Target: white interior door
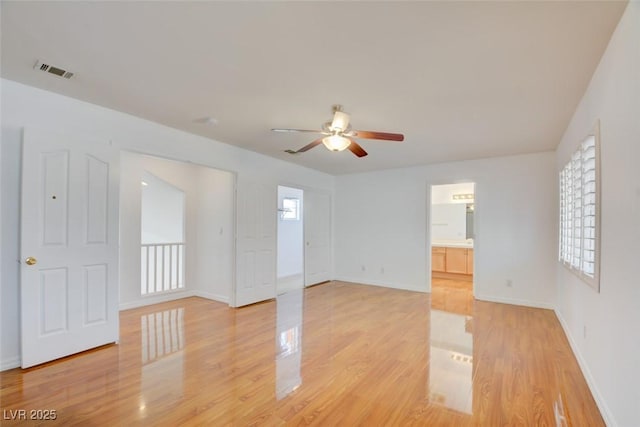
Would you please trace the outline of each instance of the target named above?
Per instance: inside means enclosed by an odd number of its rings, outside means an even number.
[[[21,236],[21,315],[22,367],[24,368],[62,357],[118,340],[118,252],[119,152],[106,141],[96,141],[27,129],[23,141]]]
[[[319,283],[327,281],[332,279],[331,244],[331,198],[329,194],[312,191],[305,191],[304,215],[305,253],[305,286],[310,286]]]
[[[276,297],[276,236],[277,202],[277,186],[260,183],[239,180],[237,188],[237,238],[236,285],[231,306],[237,307],[270,299]]]

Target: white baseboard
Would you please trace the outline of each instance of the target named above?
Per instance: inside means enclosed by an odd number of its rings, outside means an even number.
[[[521,299],[517,299],[498,297],[476,294],[474,294],[475,299],[483,301],[499,303],[537,308],[553,310],[555,309],[554,305],[550,303],[538,301],[533,301]]]
[[[384,287],[394,289],[405,290],[423,293],[428,293],[426,285],[422,288],[410,285],[403,284],[395,282],[388,283],[382,282],[374,282],[358,278],[343,276],[332,280],[337,281],[341,281],[348,282],[356,284],[360,284],[373,286]]]
[[[559,311],[555,309],[555,313],[563,329],[585,379],[594,399],[607,426],[612,427],[618,426],[613,416],[597,386],[586,361],[579,350],[579,348],[576,343],[565,320]]]
[[[227,304],[229,304],[229,297],[213,293],[201,291],[196,291],[195,290],[194,295],[195,296]]]
[[[0,361],[0,371],[3,371],[16,368],[21,366],[21,357],[19,356],[12,356],[14,357],[6,358]]]
[[[185,290],[183,291],[178,291],[172,292],[165,294],[154,296],[145,297],[139,300],[119,304],[119,309],[120,311],[146,306],[166,302],[189,297],[196,296],[195,291],[191,290]]]

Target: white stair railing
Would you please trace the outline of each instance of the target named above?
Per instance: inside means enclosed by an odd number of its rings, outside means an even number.
[[[184,243],[160,243],[156,244],[141,244],[141,294],[146,295],[175,290],[184,288]]]

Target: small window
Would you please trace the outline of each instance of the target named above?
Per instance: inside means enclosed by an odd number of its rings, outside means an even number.
[[[559,261],[599,292],[599,213],[600,209],[599,158],[600,146],[598,125],[593,132],[584,139],[569,161],[560,172],[560,218],[559,241]]]
[[[300,214],[299,210],[300,204],[300,200],[296,198],[283,198],[283,204],[281,212],[281,220],[289,220],[298,221],[300,218]]]

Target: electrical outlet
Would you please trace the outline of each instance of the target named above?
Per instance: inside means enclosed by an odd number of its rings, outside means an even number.
[[[380,273],[383,274],[384,274],[384,267],[381,267],[380,269]]]
[[[506,286],[508,287],[512,287],[513,285],[512,281],[511,279],[507,279],[506,282]]]
[[[364,264],[363,266],[362,264],[361,269],[362,272],[366,271],[366,268]]]

